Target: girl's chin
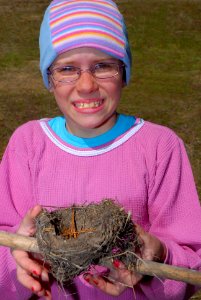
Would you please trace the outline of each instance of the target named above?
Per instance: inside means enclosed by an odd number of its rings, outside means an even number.
[[[72,127],[71,125],[67,127],[69,132],[73,134],[74,135],[81,137],[86,138],[94,137],[102,134],[112,128],[111,124],[108,123],[102,120],[102,123],[101,121],[97,122],[98,121],[90,122],[85,122],[77,124],[74,124]]]
[[[94,136],[102,134],[107,131],[113,127],[116,121],[116,114],[111,112],[111,116],[109,113],[99,114],[101,113],[91,114],[77,114],[77,113],[73,115],[73,118],[66,116],[68,129],[72,134],[79,136],[86,137],[90,135]]]

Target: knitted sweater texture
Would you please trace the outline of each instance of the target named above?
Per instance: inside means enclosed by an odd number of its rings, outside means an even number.
[[[76,149],[59,139],[48,126],[47,120],[28,122],[17,129],[12,136],[3,157],[0,167],[0,230],[15,232],[26,212],[36,204],[47,206],[64,207],[74,204],[84,204],[92,202],[98,202],[105,198],[116,199],[126,210],[131,212],[134,221],[140,225],[147,231],[155,235],[166,244],[168,251],[165,263],[173,265],[201,270],[201,211],[191,169],[183,143],[170,129],[147,122],[130,130],[111,143],[95,149]],[[96,299],[109,300],[147,300],[177,300],[188,299],[195,291],[195,287],[183,283],[170,280],[160,280],[156,277],[144,278],[135,288],[136,299],[133,290],[129,288],[121,295],[117,297],[112,297],[104,294],[97,289],[88,285],[79,277],[74,280],[74,285],[66,286],[65,292],[54,282],[52,289],[53,300],[92,300]],[[31,292],[25,288],[17,281],[15,263],[8,248],[0,246],[0,291],[1,299],[8,300],[28,300],[31,296]]]

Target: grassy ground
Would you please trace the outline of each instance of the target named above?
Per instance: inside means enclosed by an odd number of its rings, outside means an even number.
[[[191,0],[118,0],[117,2],[126,19],[132,49],[134,57],[133,64],[133,75],[130,86],[124,90],[123,97],[119,110],[125,113],[131,113],[151,121],[169,126],[179,134],[185,142],[192,165],[198,190],[201,196],[201,157],[200,153],[201,143],[201,58],[200,54],[201,46],[201,1]],[[0,157],[3,152],[11,134],[16,127],[28,120],[54,116],[58,112],[51,94],[43,86],[38,67],[38,32],[43,12],[49,1],[45,0],[18,0],[12,1],[0,0],[0,118]],[[201,295],[196,295],[193,299],[201,299]]]

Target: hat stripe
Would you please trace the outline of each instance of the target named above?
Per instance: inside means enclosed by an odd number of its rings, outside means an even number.
[[[120,20],[120,17],[114,9],[107,9],[101,5],[99,8],[99,5],[89,4],[83,3],[76,7],[74,5],[68,6],[66,5],[65,7],[54,13],[52,11],[51,16],[51,18],[55,18],[58,15],[62,15],[70,12],[71,11],[78,11],[85,10],[89,9],[97,11],[98,8],[100,12],[101,11],[106,15],[112,15],[115,19]]]
[[[109,41],[110,42],[114,44],[116,44],[122,47],[124,46],[124,42],[110,35],[100,31],[100,30],[81,30],[73,33],[62,35],[61,37],[54,39],[53,40],[53,44],[56,48],[57,46],[58,45],[63,43],[67,40],[69,44],[72,40],[77,40],[78,44],[80,39],[86,38],[87,40],[91,38],[98,38]]]
[[[75,47],[81,47],[81,44],[86,44],[86,40],[97,47],[100,43],[104,45],[108,44],[107,48],[115,49],[115,53],[121,56],[124,51],[125,39],[122,28],[122,20],[115,3],[108,1],[94,1],[90,0],[86,1],[80,0],[73,0],[71,1],[54,2],[50,9],[50,24],[53,46],[58,53],[63,52],[63,49],[68,50],[72,43]]]
[[[88,28],[94,29],[94,27],[104,31],[110,32],[109,33],[121,38],[124,40],[124,36],[123,32],[116,27],[112,24],[106,20],[97,20],[97,18],[90,18],[90,20],[86,20],[86,18],[81,18],[79,19],[75,18],[73,19],[68,21],[63,24],[64,23],[61,23],[57,26],[51,30],[51,32],[52,36],[59,35],[60,32],[62,32],[74,29],[74,30],[78,30],[80,29],[80,25],[78,24],[82,24],[83,27]]]
[[[84,25],[80,26],[77,26],[76,30],[74,27],[73,27],[67,31],[66,30],[58,32],[56,35],[52,35],[53,43],[58,42],[56,41],[64,37],[67,39],[67,38],[71,38],[73,35],[78,34],[85,33],[94,34],[96,37],[96,34],[102,34],[106,36],[110,39],[115,41],[121,45],[123,48],[124,44],[124,40],[123,37],[119,36],[116,34],[111,33],[111,31],[107,29],[105,30],[104,28],[104,30],[98,26],[93,26],[93,30],[90,26]]]
[[[52,11],[56,11],[62,8],[63,7],[73,5],[78,5],[82,4],[82,3],[86,5],[88,3],[94,3],[91,1],[76,0],[68,1],[68,3],[67,3],[64,1],[62,2],[59,0],[60,4],[56,4],[57,2],[58,1],[54,1],[55,4],[52,4]],[[113,3],[108,3],[108,1],[102,1],[102,0],[100,1],[96,0],[95,6],[96,5],[102,5],[106,7],[114,9],[114,3],[112,4]]]
[[[72,27],[74,30],[75,26],[75,24],[78,28],[82,28],[85,27],[85,28],[93,26],[93,28],[100,28],[100,24],[96,22],[89,22],[84,21],[78,22],[76,20],[76,24],[72,22],[70,22],[70,24],[61,27],[56,30],[52,31],[52,36],[54,36],[62,32],[66,32],[66,30],[70,30]],[[119,33],[119,31],[118,31],[113,28],[110,27],[112,26],[107,26],[108,23],[104,24],[102,22],[101,27],[106,29],[107,30],[111,33],[111,31],[115,35],[120,38]],[[122,41],[124,40],[122,35]]]
[[[115,20],[109,17],[110,16],[105,16],[97,12],[86,11],[82,12],[78,12],[72,13],[66,16],[66,15],[58,17],[57,19],[50,21],[50,25],[51,29],[53,29],[60,24],[66,22],[66,21],[70,21],[74,19],[80,20],[79,19],[83,18],[82,17],[86,19],[86,18],[90,19],[91,18],[100,19],[100,21],[103,20],[107,21],[111,24],[113,24],[116,28],[121,29],[121,24]]]
[[[102,44],[101,45],[99,39],[97,43],[86,41],[86,39],[82,40],[84,41],[79,41],[82,43],[78,44],[77,41],[75,41],[72,43],[68,44],[68,50],[74,49],[75,47],[77,48],[86,47],[90,47],[98,49],[103,51],[111,55],[111,56],[118,57],[120,59],[122,59],[124,57],[124,53],[121,52],[116,50],[116,49],[111,48],[111,45],[109,44],[106,46]],[[65,52],[65,48],[64,50],[63,47],[61,47],[57,49],[59,53]],[[94,42],[94,39],[93,40]]]

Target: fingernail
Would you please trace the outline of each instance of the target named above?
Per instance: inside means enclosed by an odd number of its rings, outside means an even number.
[[[33,270],[32,273],[33,274],[37,276],[41,276],[40,275],[36,270]]]
[[[35,290],[34,287],[31,287],[32,292],[36,291]]]
[[[90,275],[87,273],[83,275],[84,280],[88,282],[90,282]]]
[[[93,283],[96,285],[98,285],[99,281],[98,283],[98,280],[92,278]]]
[[[45,296],[49,296],[49,292],[47,291],[45,291]]]
[[[85,276],[85,278],[84,276],[85,281],[90,282],[90,278]]]
[[[48,282],[49,281],[49,277],[46,271],[42,271],[41,275],[41,279],[44,281]]]
[[[41,285],[40,291],[39,289],[38,293],[42,291],[43,291],[43,287]]]
[[[113,263],[114,267],[119,268],[120,264],[121,263],[117,260],[114,260]]]

